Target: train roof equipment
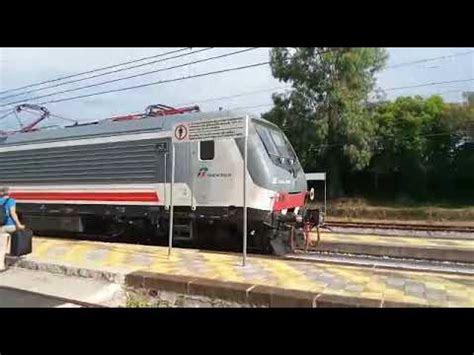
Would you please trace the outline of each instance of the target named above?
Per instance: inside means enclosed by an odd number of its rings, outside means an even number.
[[[26,131],[7,132],[9,134],[0,134],[0,145],[19,145],[35,143],[85,138],[124,135],[136,133],[148,133],[171,130],[175,124],[182,122],[186,122],[224,118],[245,117],[249,113],[239,110],[229,110],[206,112],[201,112],[198,106],[175,108],[163,105],[152,105],[147,107],[144,113],[113,117],[100,120],[86,122],[63,126],[57,129],[30,129]],[[273,124],[261,118],[254,115],[249,115],[252,119],[256,119],[270,126],[274,126]]]
[[[168,116],[184,115],[189,116],[188,114],[201,112],[199,106],[193,106],[176,108],[161,104],[149,105],[143,113],[124,115],[98,120],[80,123],[76,120],[69,119],[53,114],[46,108],[38,105],[30,104],[23,104],[16,107],[4,117],[10,114],[17,114],[24,111],[36,111],[41,116],[24,127],[20,120],[21,129],[13,131],[6,131],[0,130],[0,143],[7,144],[17,144],[35,141],[46,141],[67,138],[97,135],[105,135],[127,133],[138,131],[171,129],[171,127],[162,120]],[[38,124],[50,117],[56,117],[75,122],[71,125],[59,126],[60,129],[45,129],[50,127],[37,128]],[[138,128],[136,124],[127,124],[127,121],[136,121],[138,120],[142,121]],[[116,126],[117,121],[118,122],[124,123]],[[154,120],[146,120],[152,118]]]

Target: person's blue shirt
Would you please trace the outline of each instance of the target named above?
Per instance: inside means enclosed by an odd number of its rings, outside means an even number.
[[[16,225],[12,217],[11,216],[11,208],[15,207],[16,205],[16,201],[12,198],[7,197],[4,197],[0,198],[0,207],[5,209],[6,215],[6,219],[3,224],[7,226],[12,225]],[[9,199],[8,200],[8,201],[5,200]]]

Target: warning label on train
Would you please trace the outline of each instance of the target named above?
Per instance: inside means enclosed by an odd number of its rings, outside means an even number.
[[[179,142],[199,141],[208,140],[213,140],[244,137],[245,133],[245,118],[230,118],[228,119],[220,119],[200,121],[184,123],[180,123],[174,126],[173,142]]]
[[[185,141],[188,135],[188,129],[186,125],[184,124],[180,124],[174,128],[174,138],[178,141]]]

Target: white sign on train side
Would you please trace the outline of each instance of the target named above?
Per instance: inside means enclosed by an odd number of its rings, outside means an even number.
[[[210,140],[215,140],[233,138],[240,138],[245,137],[245,118],[241,117],[235,118],[217,119],[180,123],[173,126],[173,134],[172,138],[173,142],[177,143]]]

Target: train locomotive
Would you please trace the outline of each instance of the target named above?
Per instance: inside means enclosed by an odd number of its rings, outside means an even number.
[[[28,130],[0,137],[0,184],[10,186],[11,196],[18,201],[18,210],[25,224],[37,233],[59,232],[65,234],[84,233],[102,235],[118,239],[124,236],[166,241],[168,232],[171,179],[171,143],[172,127],[178,123],[223,118],[243,117],[246,112],[232,111],[201,112],[198,107],[177,109],[161,105],[148,107],[144,114],[119,117],[83,124],[76,124],[55,129]],[[173,186],[174,221],[174,237],[175,242],[220,245],[239,248],[242,242],[243,194],[243,138],[214,140],[176,144],[175,157],[175,182]],[[306,203],[310,198],[304,172],[290,143],[282,131],[275,125],[261,118],[249,115],[247,187],[248,225],[248,244],[250,249],[277,253],[288,246],[289,231],[316,221],[315,212],[307,209]]]

